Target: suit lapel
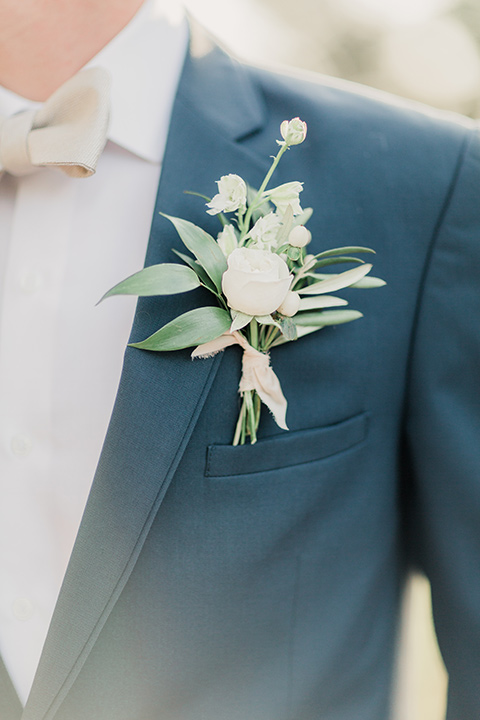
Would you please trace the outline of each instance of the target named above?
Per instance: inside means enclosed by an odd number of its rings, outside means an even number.
[[[123,372],[108,432],[78,536],[55,611],[33,687],[22,718],[28,720],[52,718],[76,678],[131,572],[196,422],[214,378],[220,358],[191,362],[188,351],[177,353],[150,353],[129,348],[126,352]],[[175,102],[147,255],[146,264],[175,261],[170,248],[183,249],[170,223],[159,215],[160,210],[189,219],[217,231],[216,220],[206,215],[203,201],[182,193],[186,189],[214,195],[214,180],[228,172],[245,173],[255,183],[263,176],[265,168],[243,149],[238,141],[259,129],[262,122],[261,104],[254,89],[244,77],[241,70],[217,49],[199,58],[187,57]],[[138,303],[131,340],[143,339],[175,316],[199,304],[201,296],[190,293],[171,298],[142,300]]]

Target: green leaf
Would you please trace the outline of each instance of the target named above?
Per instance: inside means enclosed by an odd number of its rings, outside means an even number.
[[[368,276],[363,278],[359,281],[350,286],[352,287],[364,289],[368,289],[381,287],[387,284],[383,279],[376,277],[372,276]]]
[[[284,336],[288,341],[292,341],[297,339],[297,333],[296,322],[292,318],[288,317],[279,316],[279,322],[281,331]]]
[[[324,251],[315,255],[317,259],[350,253],[370,253],[375,254],[374,250],[370,248],[361,246],[345,246]]]
[[[212,198],[198,192],[185,190],[184,193],[185,194],[198,197],[205,200],[207,203],[211,201]]]
[[[199,278],[201,282],[207,289],[216,294],[217,294],[217,289],[213,282],[209,277],[201,265],[196,261],[192,258],[180,252],[175,249],[172,249],[174,253],[184,261],[188,265],[192,268]]]
[[[300,249],[296,247],[289,246],[287,250],[287,255],[292,261],[296,261],[299,260],[301,253]]]
[[[185,313],[181,315],[161,328],[143,341],[136,343],[131,343],[130,346],[142,349],[156,351],[173,351],[205,343],[215,339],[229,330],[231,323],[230,315],[227,311],[217,307],[200,307]]]
[[[322,329],[323,326],[297,326],[297,339],[298,339],[306,335]],[[280,335],[274,341],[271,345],[271,348],[284,344],[289,341],[282,335]]]
[[[195,272],[191,269],[182,265],[166,263],[147,267],[123,280],[106,293],[101,300],[114,295],[133,295],[142,296],[169,295],[187,292],[200,286],[200,282]]]
[[[213,281],[217,289],[221,292],[221,281],[223,273],[227,270],[227,264],[226,259],[220,247],[213,237],[206,232],[201,228],[186,220],[185,220],[160,213],[165,217],[170,220],[175,227],[187,249],[192,253]]]
[[[308,221],[311,217],[313,213],[313,209],[309,207],[310,208],[305,208],[301,214],[294,217],[293,224],[294,226],[301,225],[306,225]]]
[[[231,333],[244,327],[249,324],[252,319],[252,316],[233,310],[231,314],[233,321],[230,328]]]
[[[317,283],[296,290],[301,294],[321,294],[338,290],[347,287],[360,280],[368,273],[372,266],[371,264],[365,264],[338,274],[333,274],[328,276],[323,280]]]
[[[255,316],[255,320],[261,325],[274,326],[281,330],[281,326],[279,322],[273,319],[274,318],[270,315],[267,315],[263,316]]]
[[[312,267],[314,270],[324,266],[333,265],[339,263],[353,263],[363,264],[364,260],[358,258],[353,256],[336,256],[322,259],[316,262]]]
[[[299,311],[322,309],[330,307],[343,306],[349,303],[345,300],[336,296],[322,294],[317,296],[310,296],[301,298],[300,302]]]
[[[326,310],[326,311],[299,313],[295,316],[295,321],[298,326],[321,327],[331,325],[336,325],[346,323],[358,319],[363,316],[359,311],[351,310]]]
[[[282,222],[282,226],[277,236],[277,247],[282,245],[287,242],[287,239],[290,233],[293,226],[293,222],[294,218],[292,206],[288,205],[283,217]]]
[[[318,327],[312,326],[300,326],[297,328],[298,338],[299,338],[312,333],[318,330],[322,329],[323,326]]]

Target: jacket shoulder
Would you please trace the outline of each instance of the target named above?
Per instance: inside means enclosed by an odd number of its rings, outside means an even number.
[[[439,110],[355,83],[304,71],[286,70],[279,72],[252,66],[244,66],[252,81],[262,93],[270,125],[298,116],[307,122],[309,130],[309,146],[312,153],[324,154],[327,147],[339,157],[348,157],[350,162],[357,160],[383,161],[394,165],[400,173],[405,168],[415,168],[420,175],[423,170],[435,176],[451,176],[465,145],[479,124],[456,113]]]
[[[350,81],[332,77],[309,71],[287,68],[277,70],[244,64],[243,66],[255,84],[259,86],[267,102],[271,105],[300,105],[314,114],[320,114],[324,122],[330,118],[336,122],[341,121],[358,126],[366,122],[381,122],[404,127],[406,133],[409,127],[414,131],[436,131],[441,134],[463,137],[466,131],[479,126],[476,121],[453,112],[442,110],[380,90]]]

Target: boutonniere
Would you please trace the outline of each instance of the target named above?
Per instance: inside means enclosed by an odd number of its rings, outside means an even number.
[[[385,281],[368,275],[372,266],[355,255],[375,252],[367,247],[342,247],[325,250],[314,255],[306,252],[312,236],[306,225],[312,213],[312,208],[303,210],[299,199],[304,186],[299,180],[269,188],[274,171],[286,151],[306,140],[307,124],[296,118],[281,124],[281,140],[276,140],[280,147],[259,189],[253,189],[239,175],[229,174],[217,180],[218,192],[213,198],[202,196],[207,202],[207,213],[218,217],[222,228],[216,239],[188,220],[165,215],[174,225],[189,254],[174,251],[183,264],[167,263],[147,267],[114,286],[102,299],[114,295],[160,296],[186,292],[201,286],[212,294],[216,305],[195,308],[179,316],[133,347],[151,351],[175,351],[194,346],[192,358],[209,357],[236,343],[243,349],[242,374],[239,383],[241,402],[233,444],[256,443],[262,403],[269,408],[280,428],[287,429],[286,418],[287,403],[279,381],[270,364],[270,352],[273,348],[325,327],[353,321],[363,316],[359,311],[345,308],[347,301],[331,293],[351,286],[369,288],[382,286]],[[349,263],[355,266],[341,273],[324,272],[329,265]]]

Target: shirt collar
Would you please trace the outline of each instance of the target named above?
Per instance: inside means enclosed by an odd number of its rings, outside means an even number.
[[[162,160],[171,112],[188,43],[188,28],[186,19],[179,7],[175,12],[166,12],[167,3],[161,0],[147,0],[127,26],[94,58],[89,62],[88,66],[102,66],[110,72],[112,78],[111,117],[108,135],[110,140],[143,158],[156,163]],[[170,1],[169,6],[176,5]]]
[[[161,162],[165,146],[171,112],[188,44],[188,25],[182,9],[170,0],[167,9],[165,0],[146,0],[129,24],[104,48],[88,63],[87,67],[100,66],[108,70],[112,78],[111,111],[108,139],[127,150],[150,162]],[[0,86],[0,113],[9,114],[38,105]]]

